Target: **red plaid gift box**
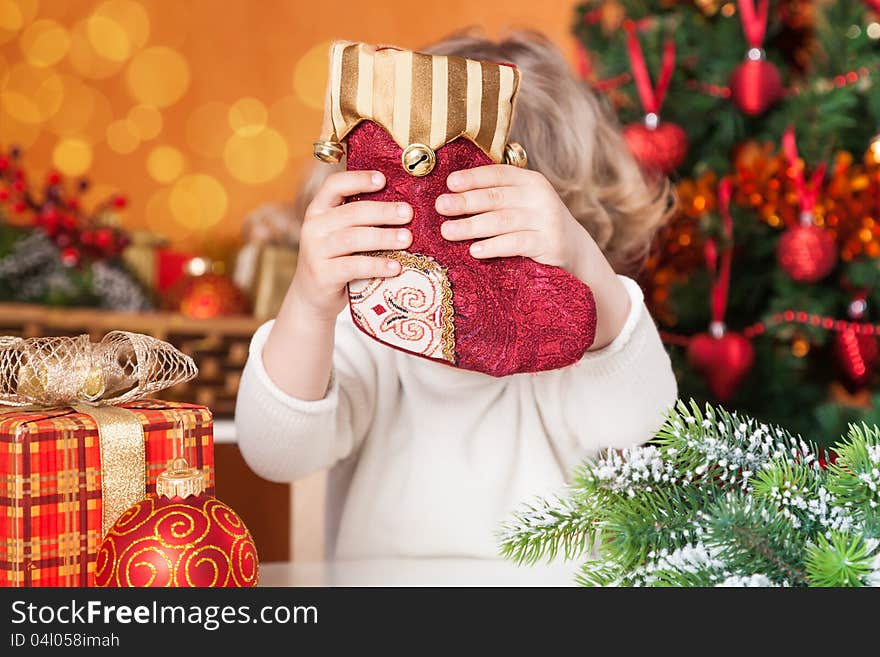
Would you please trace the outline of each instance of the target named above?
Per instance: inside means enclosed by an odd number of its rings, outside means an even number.
[[[47,410],[4,409],[0,407],[0,535],[0,586],[92,586],[97,550],[102,538],[102,464],[97,424],[91,416],[66,408]],[[154,492],[156,476],[174,456],[182,456],[206,473],[209,495],[214,493],[213,430],[211,411],[201,406],[152,400],[142,400],[124,404],[141,422],[145,438],[146,493]]]

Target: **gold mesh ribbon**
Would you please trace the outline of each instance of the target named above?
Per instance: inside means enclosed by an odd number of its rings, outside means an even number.
[[[91,343],[89,336],[36,338],[0,337],[0,405],[27,409],[69,406],[94,419],[98,429],[101,458],[102,490],[102,536],[106,533],[124,511],[143,498],[145,491],[145,442],[143,428],[136,414],[116,405],[142,398],[195,377],[198,369],[192,359],[165,342],[145,335],[122,331],[109,332],[99,343]]]

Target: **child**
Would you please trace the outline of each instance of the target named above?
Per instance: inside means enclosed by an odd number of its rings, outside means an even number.
[[[343,204],[346,196],[383,188],[383,175],[369,171],[318,173],[309,185],[316,190],[305,211],[298,269],[277,319],[256,331],[240,386],[236,415],[240,448],[253,470],[270,480],[291,481],[323,468],[332,468],[328,482],[328,552],[337,558],[452,557],[498,558],[498,527],[521,503],[562,489],[573,466],[602,448],[632,446],[649,439],[677,394],[671,366],[636,283],[614,271],[630,271],[639,264],[669,205],[668,184],[645,181],[612,121],[589,90],[572,78],[564,58],[546,39],[532,33],[517,33],[498,43],[464,34],[443,41],[426,52],[516,64],[523,73],[510,139],[526,146],[531,171],[497,164],[454,173],[446,181],[451,192],[437,197],[436,210],[448,218],[440,232],[448,240],[477,239],[469,250],[475,259],[521,255],[568,270],[591,287],[597,303],[598,323],[594,345],[579,363],[559,370],[497,378],[436,363],[383,346],[356,329],[348,313],[346,283],[355,279],[393,276],[400,270],[396,261],[357,254],[409,246],[412,209],[409,205],[371,201]]]

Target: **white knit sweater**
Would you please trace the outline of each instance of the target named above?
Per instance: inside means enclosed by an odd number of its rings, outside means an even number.
[[[331,466],[328,494],[329,549],[337,558],[448,557],[498,558],[498,525],[525,501],[561,491],[573,466],[603,447],[628,447],[648,440],[677,394],[669,360],[636,283],[622,276],[632,301],[630,314],[620,335],[607,348],[587,353],[579,363],[560,370],[499,378],[457,369],[400,352],[377,343],[356,329],[345,310],[337,322],[333,376],[324,400],[301,401],[282,392],[267,375],[260,356],[272,322],[256,331],[240,385],[236,414],[237,436],[244,457],[257,474],[274,481],[290,481]]]

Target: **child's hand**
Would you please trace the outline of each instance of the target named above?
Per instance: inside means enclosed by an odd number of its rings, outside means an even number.
[[[403,249],[409,246],[413,236],[408,229],[377,226],[402,225],[411,221],[413,208],[407,203],[367,201],[343,203],[345,197],[360,193],[377,191],[385,185],[384,175],[377,171],[347,171],[332,174],[323,183],[306,211],[300,239],[299,259],[295,276],[291,285],[291,295],[301,304],[305,304],[314,319],[333,321],[347,303],[346,284],[353,280],[368,278],[396,276],[400,271],[400,263],[390,259],[359,254],[370,251]]]
[[[447,179],[447,186],[453,193],[440,195],[435,202],[439,214],[452,217],[460,215],[475,215],[468,218],[443,222],[440,233],[448,240],[455,241],[477,239],[470,247],[471,256],[479,259],[515,256],[525,256],[544,264],[556,266],[576,275],[584,247],[589,235],[573,217],[545,177],[540,173],[507,165],[489,165],[452,173]]]
[[[525,256],[543,264],[558,266],[590,285],[597,301],[598,322],[594,348],[605,346],[615,338],[625,322],[630,306],[628,294],[592,237],[574,218],[546,178],[540,173],[507,165],[490,165],[454,172],[447,177],[447,186],[451,192],[438,196],[435,206],[438,213],[445,216],[474,215],[467,218],[445,221],[441,227],[441,234],[449,241],[476,240],[470,247],[470,254],[478,259],[517,256]]]

